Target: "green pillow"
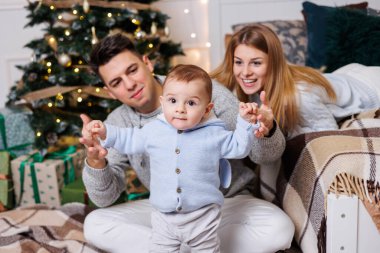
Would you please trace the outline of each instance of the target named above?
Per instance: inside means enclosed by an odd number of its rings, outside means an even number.
[[[327,16],[332,13],[337,9],[344,8],[344,9],[349,8],[361,10],[365,14],[367,10],[368,2],[362,2],[354,4],[347,5],[339,7],[332,7],[320,5],[307,1],[302,3],[303,8],[302,12],[307,26],[307,34],[308,42],[307,46],[306,65],[315,68],[319,69],[325,66],[326,60],[326,43],[325,39],[326,33],[326,29],[329,24],[327,21]]]
[[[333,11],[328,13],[327,20],[328,25],[326,31],[326,72],[331,72],[347,64],[356,62],[365,65],[380,66],[380,17],[372,16],[368,16],[359,11],[337,8]]]

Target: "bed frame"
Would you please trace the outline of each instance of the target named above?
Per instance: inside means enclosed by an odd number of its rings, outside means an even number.
[[[327,253],[344,252],[371,253],[379,252],[380,246],[380,234],[363,204],[356,196],[349,197],[347,196],[335,196],[335,194],[329,194],[327,198],[327,224],[326,239]]]

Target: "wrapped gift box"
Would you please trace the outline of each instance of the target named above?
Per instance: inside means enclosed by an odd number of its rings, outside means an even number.
[[[127,186],[126,193],[128,197],[128,200],[132,201],[133,200],[144,199],[149,198],[150,193],[139,180],[136,173],[132,168],[128,168],[126,172],[126,184]]]
[[[85,188],[82,178],[77,178],[75,181],[69,184],[64,186],[61,193],[62,200],[62,204],[64,204],[72,202],[80,202],[92,207],[98,207],[90,200]],[[127,201],[126,191],[115,201],[116,202],[112,205],[123,203]]]
[[[64,204],[72,202],[79,202],[93,207],[97,207],[96,206],[89,198],[85,189],[82,178],[78,178],[73,182],[63,187],[61,194],[62,198],[62,204]]]
[[[35,135],[33,130],[30,125],[30,121],[29,117],[32,115],[32,111],[28,107],[22,106],[15,106],[13,107],[5,107],[0,109],[0,150],[7,149],[19,156],[30,152],[33,144]]]
[[[77,174],[81,171],[84,157],[84,149],[80,149],[72,153],[66,152],[57,152],[54,154],[48,154],[42,162],[33,161],[30,155],[21,156],[11,161],[12,176],[14,184],[15,194],[17,204],[21,206],[42,203],[54,207],[59,207],[61,204],[61,199],[60,192],[64,185],[73,182],[75,179],[75,174]]]
[[[12,209],[14,206],[14,196],[13,185],[11,176],[10,161],[10,156],[8,152],[4,151],[0,151],[0,201],[3,206],[8,209]]]

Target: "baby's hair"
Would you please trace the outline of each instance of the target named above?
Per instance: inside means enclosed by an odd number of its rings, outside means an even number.
[[[199,80],[203,83],[207,93],[209,97],[209,101],[211,101],[212,95],[212,83],[211,79],[206,71],[199,67],[195,65],[187,64],[179,64],[172,68],[169,72],[164,82],[164,86],[168,81],[169,80],[174,80],[188,82],[195,80]]]

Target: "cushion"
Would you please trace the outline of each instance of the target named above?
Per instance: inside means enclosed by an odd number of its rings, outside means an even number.
[[[278,36],[282,44],[284,50],[285,56],[290,63],[301,65],[305,65],[306,51],[307,42],[305,21],[301,20],[276,20],[272,21],[249,23],[237,24],[232,27],[233,31],[235,32],[247,25],[258,24],[266,25],[274,31]]]
[[[326,71],[331,72],[347,64],[354,62],[369,66],[380,66],[380,52],[379,48],[380,42],[380,17],[376,16],[368,16],[364,13],[358,11],[346,9],[340,9],[338,8],[327,15],[327,21],[329,25],[326,30]]]
[[[378,10],[371,8],[367,8],[367,14],[371,16],[380,16],[380,10]]]
[[[303,13],[307,28],[307,37],[308,41],[306,59],[306,65],[314,68],[321,69],[325,65],[326,59],[326,52],[325,36],[327,24],[326,18],[329,12],[334,10],[338,8],[333,7],[323,6],[312,3],[306,0],[303,4]],[[343,6],[343,7],[348,8],[359,9],[366,13],[368,4],[366,1],[361,3],[355,4]]]

